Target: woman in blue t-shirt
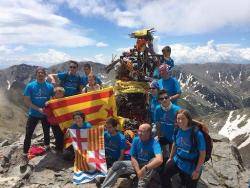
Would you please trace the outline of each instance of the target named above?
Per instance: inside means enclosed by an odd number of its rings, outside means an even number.
[[[163,187],[167,187],[171,188],[171,179],[173,175],[179,173],[182,181],[182,184],[189,188],[195,188],[200,177],[202,169],[202,166],[204,162],[206,154],[206,146],[204,137],[202,132],[198,130],[199,131],[192,132],[195,125],[195,123],[192,119],[190,113],[186,110],[181,109],[177,113],[176,118],[177,128],[173,137],[174,142],[173,143],[172,149],[163,174],[162,179],[163,183]],[[198,143],[194,145],[192,135],[194,136]]]

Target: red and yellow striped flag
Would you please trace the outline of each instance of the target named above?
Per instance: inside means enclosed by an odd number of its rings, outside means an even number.
[[[73,96],[57,99],[49,100],[47,108],[52,111],[56,121],[60,126],[62,130],[69,128],[72,124],[72,113],[76,111],[82,111],[86,116],[86,121],[90,122],[93,125],[103,125],[107,118],[112,116],[117,118],[117,112],[113,87],[109,87],[104,89],[90,92]]]

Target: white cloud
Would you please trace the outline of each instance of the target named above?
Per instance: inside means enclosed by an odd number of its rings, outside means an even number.
[[[5,52],[7,51],[4,52],[0,50],[0,59],[1,65],[0,63],[0,68],[4,68],[9,67],[9,66],[23,63],[33,65],[41,65],[47,67],[54,64],[61,63],[63,62],[74,58],[67,54],[63,52],[58,51],[54,49],[48,49],[48,51],[46,52],[40,53],[36,53],[28,55],[21,54],[15,55],[13,52],[11,56],[9,53],[9,51]],[[0,48],[1,50],[1,46]]]
[[[158,0],[150,1],[146,0],[142,1],[136,0],[115,1],[109,0],[84,0],[86,1],[78,0],[60,0],[60,2],[67,2],[70,7],[80,12],[84,16],[101,16],[118,24],[116,25],[134,28],[143,27],[153,27],[158,31],[175,35],[202,33],[213,31],[225,27],[236,27],[243,26],[248,29],[250,22],[250,0],[240,0],[236,1],[232,0],[205,0],[199,1],[195,0],[185,1],[172,0],[168,1],[164,0]]]
[[[96,43],[93,39],[86,37],[84,32],[77,29],[71,29],[72,24],[70,20],[62,16],[56,14],[56,8],[49,4],[41,1],[31,0],[27,1],[17,0],[10,0],[8,1],[0,1],[0,44],[7,45],[27,45],[46,46],[69,47],[80,47],[88,45],[93,45]]]
[[[185,63],[196,63],[217,62],[238,63],[250,63],[250,48],[243,48],[241,47],[237,44],[217,44],[212,40],[208,41],[206,45],[201,46],[191,47],[187,45],[179,44],[172,44],[171,46],[172,50],[172,54],[171,55],[174,59],[176,64]],[[163,46],[159,46],[159,49],[162,49]]]
[[[102,47],[107,47],[109,45],[106,43],[102,42],[98,42],[96,45],[96,46],[101,48]]]

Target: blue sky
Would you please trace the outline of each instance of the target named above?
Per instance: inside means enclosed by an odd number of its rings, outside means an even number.
[[[250,63],[250,0],[192,0],[188,1],[166,0],[127,0],[123,1],[101,0],[31,0],[27,1],[19,0],[9,0],[7,1],[0,1],[0,68],[4,68],[16,64],[24,63],[48,66],[71,59],[80,60],[90,60],[107,64],[110,62],[112,55],[120,55],[125,50],[134,45],[135,40],[128,37],[128,34],[136,30],[144,28],[155,28],[155,50],[160,52],[161,48],[166,45],[172,46],[172,56],[177,64],[184,63],[222,62],[245,63]]]

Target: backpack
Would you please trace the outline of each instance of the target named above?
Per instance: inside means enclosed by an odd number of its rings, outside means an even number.
[[[81,92],[81,88],[79,87],[83,84],[81,84],[81,79],[80,75],[77,74],[76,77],[77,75],[77,90],[80,94]],[[63,87],[64,87],[65,84],[68,80],[69,74],[67,73],[64,79],[60,81],[60,86]]]
[[[213,143],[212,139],[209,134],[208,131],[207,127],[199,122],[195,121],[193,121],[192,131],[191,133],[192,147],[190,151],[190,153],[197,151],[198,141],[196,135],[197,131],[201,131],[204,137],[206,148],[206,154],[205,158],[204,163],[211,159],[212,161],[212,155]],[[178,132],[179,128],[175,128],[174,133],[174,137],[175,139]],[[195,159],[196,163],[197,161],[199,159]],[[183,159],[182,157],[179,158]],[[186,160],[191,160],[189,159],[188,159]]]

